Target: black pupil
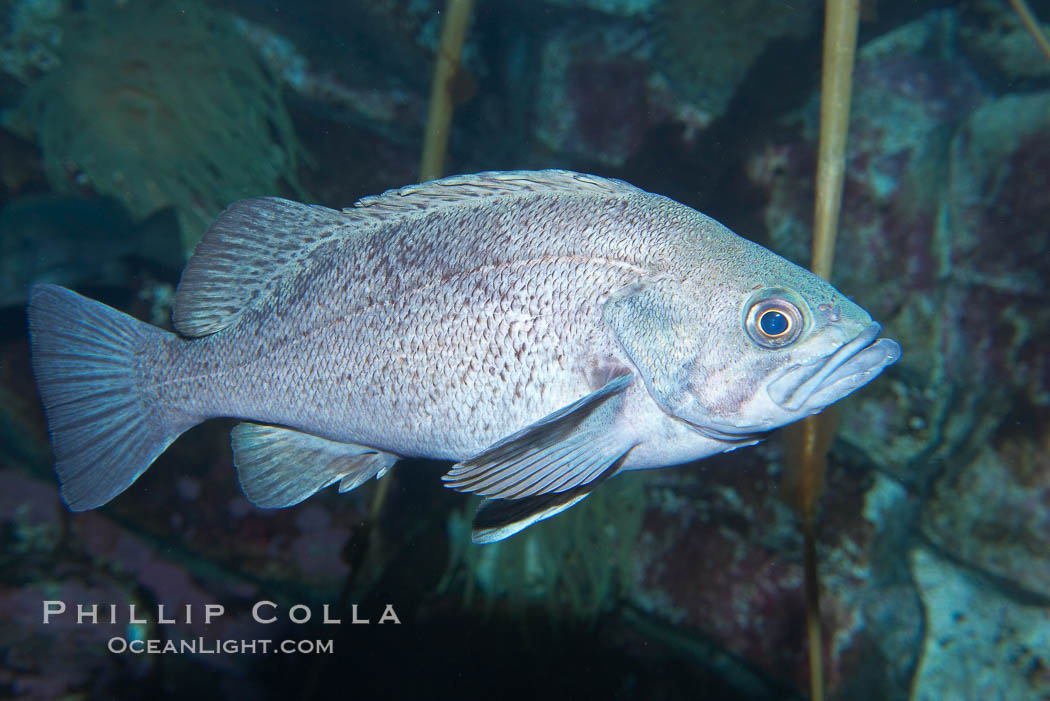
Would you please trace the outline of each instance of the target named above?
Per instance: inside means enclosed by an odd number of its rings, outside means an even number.
[[[769,310],[762,314],[759,321],[759,325],[762,332],[766,335],[772,337],[777,337],[787,332],[790,323],[788,317],[779,311]]]

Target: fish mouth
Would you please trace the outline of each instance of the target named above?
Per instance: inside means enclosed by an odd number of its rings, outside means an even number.
[[[849,394],[878,376],[884,369],[898,360],[901,353],[901,346],[895,341],[887,338],[877,339],[882,325],[872,322],[853,339],[825,358],[788,368],[785,373],[768,385],[767,392],[771,399],[782,408],[794,412],[805,410],[814,413]]]

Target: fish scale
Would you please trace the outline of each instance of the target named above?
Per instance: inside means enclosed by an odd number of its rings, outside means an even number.
[[[218,361],[223,382],[212,382],[211,401],[203,401],[201,386],[193,387],[195,409],[205,416],[228,415],[299,428],[333,440],[365,443],[404,455],[457,459],[471,455],[497,439],[597,388],[587,386],[584,374],[563,360],[566,356],[611,351],[615,341],[608,333],[599,342],[600,316],[595,311],[601,297],[639,275],[637,268],[599,259],[562,257],[488,264],[435,281],[431,278],[414,290],[398,283],[402,295],[363,307],[350,303],[338,317],[318,319],[318,314],[281,299],[279,314],[266,306],[212,337],[207,345],[188,344],[182,364],[169,368],[173,386],[179,376],[197,376],[201,356]],[[412,373],[389,372],[392,349],[387,340],[396,337],[410,344],[401,367]],[[255,392],[258,377],[269,377],[276,386],[266,393]],[[293,344],[251,343],[251,339],[300,338]],[[319,271],[308,267],[301,275],[310,288]],[[290,299],[308,300],[292,280]],[[475,361],[474,372],[457,372],[460,363]],[[540,398],[531,386],[558,387]],[[529,299],[548,299],[545,308],[529,306]],[[554,300],[586,300],[569,306],[555,306]],[[463,428],[489,424],[489,430],[464,432]],[[236,407],[228,405],[231,392],[241,398]],[[375,425],[396,428],[378,436]],[[223,358],[236,358],[229,368],[222,368]],[[304,364],[313,371],[296,376]],[[358,241],[360,248],[368,250],[369,241]],[[523,327],[516,333],[510,317]],[[368,388],[383,388],[381,397]],[[357,378],[348,387],[346,376]],[[172,396],[172,404],[185,400]]]
[[[458,176],[391,191],[338,211],[271,198],[240,201],[224,212],[204,235],[179,284],[173,316],[179,336],[158,330],[55,285],[34,287],[29,309],[34,367],[48,416],[64,498],[72,509],[96,508],[127,488],[181,432],[205,419],[222,416],[242,419],[232,434],[234,461],[248,499],[265,508],[291,506],[332,483],[345,491],[383,474],[403,456],[458,460],[445,477],[446,486],[487,496],[475,522],[474,541],[491,543],[572,506],[617,472],[673,465],[754,443],[770,430],[815,412],[869,381],[900,355],[896,342],[880,338],[872,318],[823,280],[735,234],[700,212],[618,181],[564,171],[510,171]],[[770,336],[755,319],[767,307],[781,314]]]

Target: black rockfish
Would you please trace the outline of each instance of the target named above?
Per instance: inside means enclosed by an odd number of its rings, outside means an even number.
[[[475,520],[475,542],[493,542],[569,507],[617,471],[678,464],[757,442],[766,432],[818,411],[871,380],[900,356],[897,342],[877,338],[881,327],[828,283],[682,204],[615,180],[562,171],[516,171],[450,177],[369,197],[342,211],[268,198],[237,201],[207,231],[182,276],[174,307],[176,336],[54,285],[35,286],[29,307],[34,370],[47,413],[63,498],[74,511],[99,507],[127,488],[180,433],[212,416],[244,419],[233,431],[234,458],[244,492],[259,507],[287,507],[336,482],[343,492],[383,473],[404,455],[458,461],[444,478],[449,487],[487,497]]]

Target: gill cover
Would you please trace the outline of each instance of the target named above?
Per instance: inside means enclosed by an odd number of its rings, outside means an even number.
[[[670,280],[639,281],[614,292],[603,306],[603,318],[615,333],[622,347],[639,371],[648,391],[662,409],[674,415],[680,415],[683,404],[691,399],[687,391],[692,367],[702,351],[700,341],[704,336],[700,322],[701,312],[688,303],[688,296],[678,293],[677,286]]]

